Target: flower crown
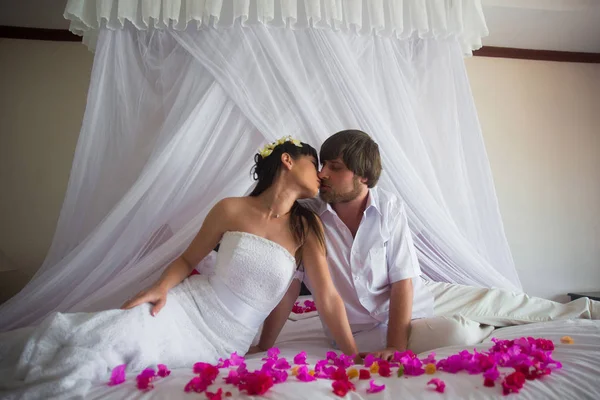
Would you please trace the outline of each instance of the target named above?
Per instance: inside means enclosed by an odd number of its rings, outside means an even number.
[[[302,143],[297,139],[293,139],[291,135],[283,137],[272,143],[266,145],[258,151],[258,152],[263,159],[267,158],[273,151],[276,147],[287,142],[291,142],[298,147],[302,147]]]

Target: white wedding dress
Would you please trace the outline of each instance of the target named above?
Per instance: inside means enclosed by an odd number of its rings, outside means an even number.
[[[20,346],[15,350],[15,340],[8,340],[11,332],[0,335],[0,398],[46,398],[83,397],[93,382],[108,381],[111,369],[120,364],[127,364],[127,372],[136,371],[162,363],[170,368],[191,367],[197,361],[214,362],[235,352],[245,354],[264,320],[287,291],[295,272],[295,259],[286,249],[272,241],[252,234],[240,232],[227,232],[222,239],[217,258],[217,265],[212,276],[195,275],[186,279],[169,292],[165,306],[154,318],[150,314],[150,303],[126,311],[114,310],[92,313],[52,314],[33,330],[21,330],[29,335],[19,338]]]

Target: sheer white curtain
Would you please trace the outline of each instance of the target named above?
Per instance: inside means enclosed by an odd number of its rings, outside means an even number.
[[[158,277],[163,268],[189,244],[211,206],[223,196],[243,195],[251,187],[250,171],[255,150],[265,142],[290,134],[317,147],[326,137],[342,129],[357,128],[369,132],[380,145],[385,170],[379,185],[398,194],[406,201],[424,273],[434,279],[466,284],[521,289],[503,230],[481,134],[466,77],[460,44],[456,38],[434,39],[361,36],[316,29],[274,29],[260,24],[244,27],[239,23],[228,29],[138,30],[128,24],[122,29],[100,31],[85,117],[67,192],[51,251],[39,272],[23,291],[0,307],[0,325],[3,330],[34,323],[51,311],[93,310],[114,307]]]

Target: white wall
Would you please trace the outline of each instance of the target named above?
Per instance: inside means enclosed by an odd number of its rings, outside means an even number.
[[[64,195],[85,106],[93,56],[84,46],[78,43],[0,39],[0,256],[0,295],[0,302],[11,296],[20,289],[41,264],[50,245]],[[11,264],[24,268],[17,271],[5,271],[11,268]]]
[[[523,286],[528,293],[558,300],[567,300],[566,293],[573,291],[600,291],[600,64],[582,64],[501,59],[475,57],[465,61],[490,161],[506,233]]]
[[[563,300],[560,296],[575,290],[600,290],[600,103],[600,64],[591,65],[480,58],[475,57],[466,61],[489,155],[507,235],[525,290],[532,294]],[[0,242],[0,251],[17,265],[25,268],[19,271],[0,272],[0,302],[18,290],[40,265],[50,244],[64,194],[85,104],[93,55],[81,44],[0,39]]]

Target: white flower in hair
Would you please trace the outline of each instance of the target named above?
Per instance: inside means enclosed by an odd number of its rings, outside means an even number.
[[[266,145],[258,151],[258,152],[263,159],[267,158],[268,156],[272,154],[273,150],[278,146],[283,144],[288,141],[292,143],[298,147],[302,147],[301,141],[295,139],[290,135],[283,137],[272,143]]]

